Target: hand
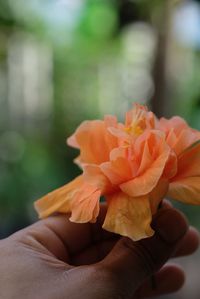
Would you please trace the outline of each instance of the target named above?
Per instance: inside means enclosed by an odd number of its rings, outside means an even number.
[[[122,238],[102,230],[101,226],[105,215],[106,206],[102,205],[100,215],[96,224],[79,224],[71,223],[66,216],[60,215],[54,216],[38,222],[29,227],[14,234],[8,238],[0,241],[0,299],[7,299],[19,298],[24,299],[106,299],[123,299],[144,298],[176,291],[184,284],[184,271],[175,265],[163,266],[170,257],[190,254],[197,249],[199,238],[197,231],[189,227],[185,218],[181,213],[165,203],[152,223],[156,233],[152,238],[134,242],[127,238]],[[156,285],[152,286],[151,278],[154,273]]]

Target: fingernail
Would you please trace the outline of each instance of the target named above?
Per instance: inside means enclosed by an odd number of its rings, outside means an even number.
[[[165,242],[170,243],[174,243],[176,242],[184,236],[188,228],[188,225],[186,220],[182,214],[174,209],[169,208],[171,209],[161,210],[158,213],[158,214],[154,220],[152,226],[156,232]]]

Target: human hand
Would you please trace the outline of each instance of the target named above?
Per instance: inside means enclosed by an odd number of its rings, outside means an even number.
[[[164,204],[157,214],[153,222],[153,227],[157,233],[151,238],[135,242],[127,238],[122,238],[105,231],[101,227],[105,214],[106,207],[102,205],[100,215],[96,224],[79,224],[71,223],[66,216],[58,215],[40,221],[14,234],[8,238],[0,241],[0,299],[6,299],[20,298],[25,299],[80,299],[133,299],[159,295],[178,290],[184,283],[184,271],[175,265],[163,266],[170,257],[186,255],[190,254],[198,248],[199,236],[196,230],[188,227],[185,217],[178,211],[168,205]],[[154,273],[156,284],[152,289],[151,278]]]

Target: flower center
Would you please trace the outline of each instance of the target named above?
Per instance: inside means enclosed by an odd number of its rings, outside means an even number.
[[[125,129],[126,132],[131,135],[138,136],[142,134],[147,127],[147,108],[144,106],[137,104],[136,103],[132,111],[132,119],[131,124],[127,127]]]

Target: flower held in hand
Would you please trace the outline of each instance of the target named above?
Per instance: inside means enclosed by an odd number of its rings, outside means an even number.
[[[200,204],[200,132],[190,128],[182,118],[174,117],[168,120],[164,118],[158,120],[153,113],[148,111],[146,107],[135,104],[132,110],[128,111],[126,115],[125,123],[118,123],[115,116],[106,116],[104,120],[84,121],[68,140],[68,145],[80,149],[80,154],[75,161],[81,168],[83,173],[68,184],[52,192],[35,202],[35,206],[41,218],[46,217],[55,212],[66,213],[71,213],[71,221],[80,223],[95,222],[99,212],[100,197],[104,196],[108,206],[106,217],[103,226],[106,230],[130,237],[133,241],[152,236],[154,232],[150,225],[152,220],[152,215],[156,213],[159,204],[165,196],[187,203]]]

